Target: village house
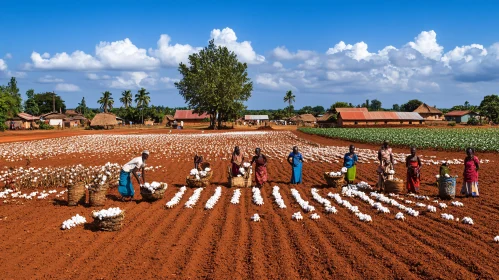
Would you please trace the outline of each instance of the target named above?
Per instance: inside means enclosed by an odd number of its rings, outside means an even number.
[[[425,120],[418,113],[412,112],[365,112],[360,111],[356,112],[340,112],[337,121],[338,125],[343,127],[348,126],[352,126],[361,125],[365,126],[388,125],[392,126],[401,125],[420,125],[424,124]]]
[[[446,114],[445,115],[445,120],[448,121],[452,121],[456,123],[467,123],[469,119],[474,118],[478,118],[479,116],[480,115],[476,113],[468,110],[464,110],[466,111],[452,111]]]
[[[412,112],[418,113],[427,121],[440,121],[444,120],[444,115],[441,111],[436,108],[423,103],[417,108]]]
[[[174,121],[176,121],[178,125],[186,124],[191,125],[198,125],[202,123],[205,119],[209,119],[209,115],[205,113],[201,114],[199,114],[193,113],[193,110],[176,110],[174,117]]]

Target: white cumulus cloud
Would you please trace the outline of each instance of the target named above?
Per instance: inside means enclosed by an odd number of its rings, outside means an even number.
[[[77,85],[66,83],[60,83],[56,85],[55,89],[56,91],[67,92],[75,92],[80,91],[80,89]]]
[[[295,53],[290,52],[286,47],[282,46],[274,49],[272,53],[273,55],[276,59],[287,60],[306,60],[310,58],[316,54],[312,51],[303,50],[299,50]]]
[[[6,62],[2,59],[0,59],[0,71],[4,71],[8,68]]]
[[[52,70],[94,70],[103,68],[102,63],[92,56],[81,51],[78,50],[70,54],[65,53],[67,52],[57,53],[53,56],[50,56],[47,52],[42,55],[34,51],[31,55],[32,64],[28,65],[37,69]]]
[[[193,47],[187,44],[184,45],[180,44],[170,45],[171,38],[167,35],[163,33],[157,43],[157,49],[149,49],[149,54],[159,59],[163,65],[168,66],[178,66],[180,62],[187,63],[188,61],[188,56],[199,51],[201,48],[197,47]]]
[[[253,49],[250,41],[237,42],[237,37],[235,33],[232,29],[227,27],[222,30],[218,29],[212,29],[210,38],[213,39],[215,44],[227,47],[227,48],[235,53],[241,61],[246,62],[250,64],[259,64],[265,62],[265,57],[256,53]]]
[[[40,77],[37,81],[40,83],[63,83],[64,81],[63,79],[57,78],[50,75],[46,75],[42,77]]]
[[[138,48],[132,43],[130,39],[126,38],[125,40],[117,41],[109,43],[110,42],[100,42],[100,44],[96,46],[96,56],[106,69],[152,69],[159,67],[159,60],[153,57],[148,56],[146,50]]]
[[[157,79],[152,75],[145,72],[140,71],[138,72],[124,72],[119,76],[113,77],[113,79],[109,81],[108,86],[112,88],[123,89],[137,89],[142,87],[146,87],[153,86],[157,83]]]
[[[432,31],[425,31],[421,32],[418,36],[414,38],[415,42],[409,42],[407,45],[418,51],[424,56],[431,59],[438,60],[440,59],[443,51],[443,47],[438,44],[436,37],[437,35],[435,31],[431,30]]]

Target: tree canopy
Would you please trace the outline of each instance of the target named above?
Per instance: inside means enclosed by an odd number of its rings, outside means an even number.
[[[353,107],[351,103],[343,102],[338,101],[331,105],[330,109],[328,110],[331,112],[335,112],[333,111],[337,108],[351,108]]]
[[[135,101],[137,105],[138,106],[136,107],[141,109],[142,121],[142,123],[144,123],[143,119],[144,113],[144,108],[148,107],[150,100],[149,92],[147,92],[145,88],[141,88],[135,96]]]
[[[212,39],[206,48],[189,56],[189,66],[180,62],[178,70],[183,77],[180,81],[175,83],[175,85],[190,108],[194,109],[194,113],[208,113],[210,116],[210,125],[214,128],[216,120],[220,129],[223,119],[234,118],[245,108],[243,102],[249,99],[253,86],[248,76],[247,69],[247,64],[239,62],[235,53],[222,46],[215,46],[214,42]]]
[[[420,101],[420,100],[415,99],[411,100],[406,103],[401,105],[400,108],[402,111],[407,112],[412,112],[420,106],[424,102]]]
[[[29,89],[26,93],[27,99],[26,99],[24,107],[25,107],[25,112],[34,116],[38,116],[40,114],[40,110],[37,103],[36,102],[34,96],[35,94],[33,89]]]
[[[104,91],[106,92],[103,92],[101,97],[97,102],[97,103],[101,104],[100,109],[106,113],[112,109],[114,104],[114,100],[112,96],[112,93],[108,91]]]
[[[55,110],[56,112],[60,111],[64,112],[66,111],[66,107],[65,103],[61,98],[61,97],[56,94],[52,92],[46,92],[44,93],[39,93],[34,95],[34,99],[36,103],[38,106],[40,114],[44,114],[49,113],[53,111],[53,97],[55,97]]]
[[[491,121],[498,125],[499,122],[499,96],[497,95],[486,95],[480,105],[480,113]]]

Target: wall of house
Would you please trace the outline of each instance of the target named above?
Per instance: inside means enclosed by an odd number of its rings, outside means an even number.
[[[442,115],[436,114],[428,114],[420,113],[421,116],[426,120],[443,120]]]
[[[420,120],[412,121],[406,121],[392,120],[382,121],[384,120],[376,121],[368,121],[364,120],[354,121],[349,121],[351,120],[345,121],[339,119],[338,121],[338,125],[343,127],[348,126],[360,126],[365,127],[386,126],[401,126],[399,125],[407,126],[411,126],[424,125],[426,121],[418,121]]]
[[[49,121],[49,125],[54,126],[62,126],[63,122],[63,120],[61,119],[50,119]]]

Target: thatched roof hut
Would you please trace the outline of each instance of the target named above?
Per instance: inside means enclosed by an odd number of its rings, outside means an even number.
[[[95,116],[91,121],[90,126],[113,126],[118,125],[118,123],[116,119],[116,115],[109,113],[100,113],[96,115]]]

